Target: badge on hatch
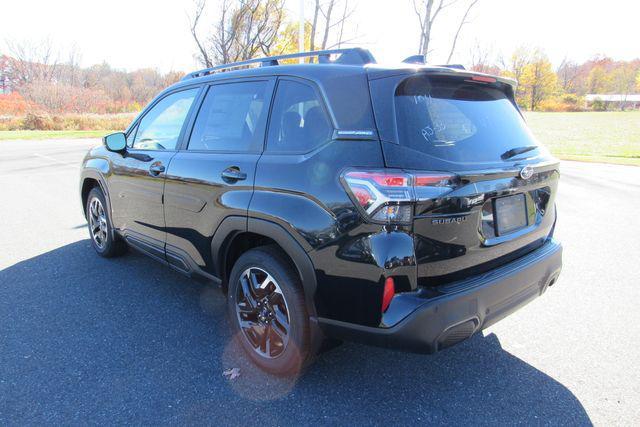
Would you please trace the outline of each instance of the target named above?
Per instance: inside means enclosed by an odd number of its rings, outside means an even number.
[[[522,168],[519,174],[520,176],[523,180],[527,180],[532,177],[532,176],[534,172],[533,168],[529,166],[526,166]]]

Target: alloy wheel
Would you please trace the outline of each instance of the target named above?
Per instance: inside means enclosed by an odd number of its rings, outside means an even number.
[[[252,267],[247,269],[241,274],[237,290],[236,311],[239,324],[244,336],[256,352],[263,357],[272,359],[282,355],[289,341],[290,321],[289,312],[285,298],[280,287],[274,278],[262,268]]]
[[[89,224],[91,236],[94,242],[99,249],[104,249],[107,241],[107,232],[108,232],[106,216],[104,208],[101,202],[98,198],[94,197],[90,202],[89,209]]]

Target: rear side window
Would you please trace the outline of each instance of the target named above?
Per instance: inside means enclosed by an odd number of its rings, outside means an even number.
[[[278,85],[270,122],[267,148],[268,152],[297,152],[301,153],[308,152],[326,142],[331,138],[333,129],[318,97],[314,89],[309,85],[295,81],[287,80],[281,80]]]
[[[497,88],[449,79],[436,79],[422,76],[408,79],[400,84],[395,94],[396,121],[400,145],[442,160],[465,163],[488,162],[499,162],[503,154],[511,149],[525,146],[538,145],[519,113],[504,93]],[[532,150],[521,156],[528,157],[538,154],[538,150]]]
[[[199,89],[191,89],[174,93],[165,97],[152,107],[141,120],[136,131],[131,133],[136,135],[133,144],[133,149],[160,150],[171,150],[175,149],[185,120],[191,106]]]
[[[266,98],[268,82],[264,81],[255,81],[215,85],[210,87],[199,112],[190,138],[188,150],[200,150],[243,152],[259,151],[262,145],[268,105]]]

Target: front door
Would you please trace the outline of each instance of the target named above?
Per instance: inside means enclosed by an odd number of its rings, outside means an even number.
[[[167,175],[164,194],[167,237],[167,260],[178,268],[187,270],[200,269],[218,276],[213,267],[211,249],[211,239],[219,224],[228,216],[246,216],[253,189],[256,165],[262,152],[267,116],[273,88],[273,80],[267,78],[237,81],[214,84],[209,87],[194,123],[187,145],[173,157]]]
[[[163,201],[164,182],[171,160],[175,155],[177,146],[182,134],[186,118],[198,93],[199,87],[172,93],[158,100],[144,115],[132,129],[128,136],[128,146],[125,152],[113,160],[112,173],[109,179],[110,196],[112,207],[112,215],[114,226],[121,231],[129,242],[164,260],[164,246],[166,238]]]

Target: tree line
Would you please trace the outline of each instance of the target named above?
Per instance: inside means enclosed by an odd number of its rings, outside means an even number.
[[[515,79],[518,83],[516,98],[519,105],[523,108],[529,110],[554,111],[581,111],[586,109],[603,110],[614,108],[625,109],[626,103],[621,101],[617,106],[597,101],[590,104],[585,103],[585,95],[590,94],[604,95],[611,94],[621,95],[622,100],[635,93],[640,93],[640,59],[628,61],[617,61],[601,54],[581,63],[566,58],[555,68],[541,48],[519,47],[508,57],[499,56],[493,60],[489,50],[477,45],[470,54],[470,68],[475,71],[505,76]]]
[[[80,54],[76,49],[72,49],[65,55],[48,40],[37,43],[8,41],[7,54],[0,54],[0,115],[20,115],[30,112],[69,113],[94,113],[98,114],[132,112],[138,111],[159,91],[180,79],[184,73],[176,72],[162,73],[152,68],[136,70],[130,72],[113,68],[106,62],[88,67],[80,67]]]
[[[581,63],[566,59],[555,68],[542,49],[521,47],[507,56],[495,55],[487,45],[479,42],[465,54],[458,52],[458,42],[480,0],[406,0],[406,6],[412,6],[419,26],[416,38],[418,51],[428,63],[433,55],[431,44],[433,31],[444,31],[438,26],[443,15],[449,13],[457,19],[457,25],[449,31],[451,40],[447,62],[459,57],[467,57],[466,66],[475,71],[506,76],[516,79],[519,83],[516,95],[519,105],[524,109],[551,111],[578,111],[586,108],[601,109],[611,108],[610,104],[598,103],[587,105],[583,99],[586,94],[618,94],[624,97],[640,90],[640,59],[632,61],[618,61],[605,56],[598,56]],[[7,41],[7,52],[0,56],[0,115],[22,115],[30,111],[54,113],[118,113],[139,111],[158,91],[183,77],[181,72],[162,73],[150,68],[133,71],[118,70],[105,63],[84,68],[79,65],[81,54],[73,47],[63,54],[48,39],[38,43]],[[189,18],[189,24],[196,60],[204,67],[265,56],[298,52],[299,29],[297,17],[290,16],[283,0],[220,0],[211,4],[206,0],[194,0]],[[355,18],[358,0],[306,0],[307,18],[303,30],[304,50],[318,50],[338,48],[363,42]]]

